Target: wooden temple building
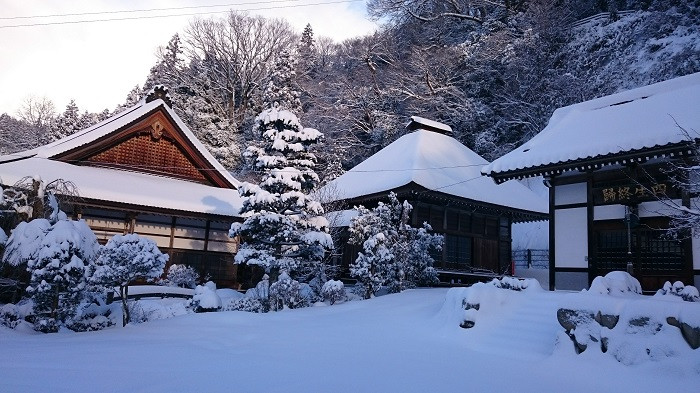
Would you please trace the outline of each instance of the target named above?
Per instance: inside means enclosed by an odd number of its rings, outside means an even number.
[[[186,264],[195,268],[203,278],[207,277],[221,285],[235,287],[247,278],[242,277],[233,261],[233,256],[237,249],[237,240],[229,238],[228,233],[231,224],[236,218],[242,202],[237,189],[239,183],[205,148],[172,109],[166,91],[157,88],[141,102],[89,128],[39,148],[0,157],[0,179],[4,187],[11,186],[28,176],[40,179],[45,185],[59,179],[73,183],[77,189],[78,197],[60,207],[75,219],[84,219],[93,230],[101,243],[105,243],[115,234],[137,233],[155,241],[162,252],[170,255],[169,264]]]
[[[690,176],[690,187],[678,187],[673,178],[684,175],[677,168],[697,165],[698,142],[700,127],[700,72],[651,85],[576,104],[556,110],[545,128],[531,140],[485,167],[483,172],[499,183],[532,176],[543,176],[549,188],[550,262],[550,289],[580,289],[588,287],[594,278],[615,270],[628,271],[639,280],[644,291],[653,292],[661,288],[665,281],[681,281],[686,285],[700,285],[700,237],[688,231],[677,238],[666,236],[670,220],[680,209],[698,209],[697,178]]]
[[[465,283],[511,272],[511,226],[513,222],[543,220],[547,218],[545,200],[517,181],[498,186],[479,172],[488,162],[452,137],[452,129],[444,124],[414,116],[407,127],[411,131],[322,188],[319,193],[324,200],[334,200],[345,209],[360,205],[370,208],[376,206],[379,201],[386,201],[390,192],[395,192],[400,200],[407,200],[413,206],[412,225],[421,226],[423,222],[429,223],[435,232],[444,235],[444,246],[435,262],[441,281]],[[346,270],[362,246],[347,244],[347,234],[340,243],[339,262]],[[355,210],[340,210],[329,215],[332,226],[347,227]]]

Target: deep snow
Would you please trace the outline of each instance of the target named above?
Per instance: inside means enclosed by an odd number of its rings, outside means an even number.
[[[563,332],[553,313],[567,293],[539,291],[520,292],[500,290],[501,295],[481,299],[483,305],[474,328],[466,330],[459,327],[455,291],[446,299],[447,289],[417,289],[364,301],[353,301],[337,305],[259,314],[231,312],[180,315],[173,318],[85,333],[63,332],[51,335],[40,334],[20,327],[17,332],[0,326],[0,390],[10,392],[48,391],[57,392],[95,392],[183,391],[224,392],[462,392],[466,391],[571,392],[640,392],[685,391],[700,384],[700,350],[684,352],[678,356],[631,366],[622,365],[611,356],[590,350],[576,356],[569,344],[555,345],[557,334]]]

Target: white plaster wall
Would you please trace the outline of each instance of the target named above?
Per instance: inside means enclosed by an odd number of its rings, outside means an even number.
[[[588,249],[587,228],[587,212],[585,207],[580,208],[555,210],[555,261],[556,267],[569,267],[588,268],[587,253]]]
[[[580,203],[587,203],[587,183],[574,183],[576,184],[563,185],[555,187],[555,205],[562,205]]]
[[[625,213],[625,206],[621,205],[607,205],[603,206],[598,206],[594,207],[594,220],[603,220],[620,219],[624,219]]]
[[[694,234],[692,240],[693,265],[693,269],[696,270],[700,270],[700,238],[696,237],[699,235],[696,232],[699,230],[694,230]]]
[[[673,208],[668,205],[671,204],[679,206],[682,206],[682,202],[680,199],[676,199],[669,202],[665,202],[655,201],[644,202],[639,205],[639,217],[647,217],[668,216],[673,212]]]

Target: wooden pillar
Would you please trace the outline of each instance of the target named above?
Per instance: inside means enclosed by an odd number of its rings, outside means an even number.
[[[555,274],[556,262],[555,258],[556,240],[554,235],[555,233],[555,179],[553,175],[550,180],[549,193],[549,290],[551,291],[555,290]]]
[[[176,218],[177,217],[173,216],[171,222],[170,234],[169,247],[171,249],[173,249],[174,245],[174,241],[176,222]]]
[[[208,250],[208,246],[210,235],[211,220],[206,220],[205,229],[205,234],[204,247],[204,251],[206,251]]]
[[[596,249],[595,247],[596,243],[594,229],[594,218],[595,206],[593,192],[593,173],[588,171],[586,180],[587,188],[587,199],[586,203],[587,213],[587,249],[588,283],[589,287],[597,273],[595,267],[595,259]]]

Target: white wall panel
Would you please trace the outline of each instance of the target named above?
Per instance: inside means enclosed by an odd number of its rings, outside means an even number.
[[[166,236],[170,237],[171,229],[170,225],[161,224],[141,223],[137,222],[134,227],[134,232],[138,234],[150,234]]]
[[[170,238],[169,236],[149,235],[142,235],[145,237],[154,241],[159,248],[168,248],[170,245]]]
[[[606,205],[602,206],[594,206],[594,220],[605,220],[620,219],[624,219],[625,213],[625,206],[621,205]]]
[[[569,267],[588,268],[587,255],[588,250],[587,227],[587,209],[584,207],[580,208],[555,210],[555,259],[556,267]]]
[[[183,239],[179,238],[175,238],[173,242],[173,247],[176,248],[195,250],[204,250],[204,240]]]
[[[578,183],[566,185],[556,186],[555,189],[555,205],[561,205],[581,203],[587,203],[587,185],[584,181],[584,183]]]
[[[175,236],[197,238],[204,239],[206,234],[206,229],[194,228],[182,227],[180,228],[175,228]]]
[[[233,241],[228,242],[213,241],[209,241],[207,249],[207,251],[227,252],[232,253],[237,252],[238,248],[238,243]]]
[[[93,227],[111,228],[116,229],[123,231],[125,227],[125,221],[122,219],[115,219],[97,218],[87,217],[83,216],[83,218],[88,225],[88,226]]]
[[[673,212],[673,208],[668,205],[668,203],[664,203],[659,201],[652,201],[648,202],[644,202],[639,205],[639,217],[647,217],[668,216]],[[669,202],[678,206],[682,206],[682,202],[679,198],[678,200],[673,200]]]
[[[209,239],[219,241],[226,242],[230,240],[232,240],[228,235],[228,231],[219,231],[211,230],[209,234]]]

